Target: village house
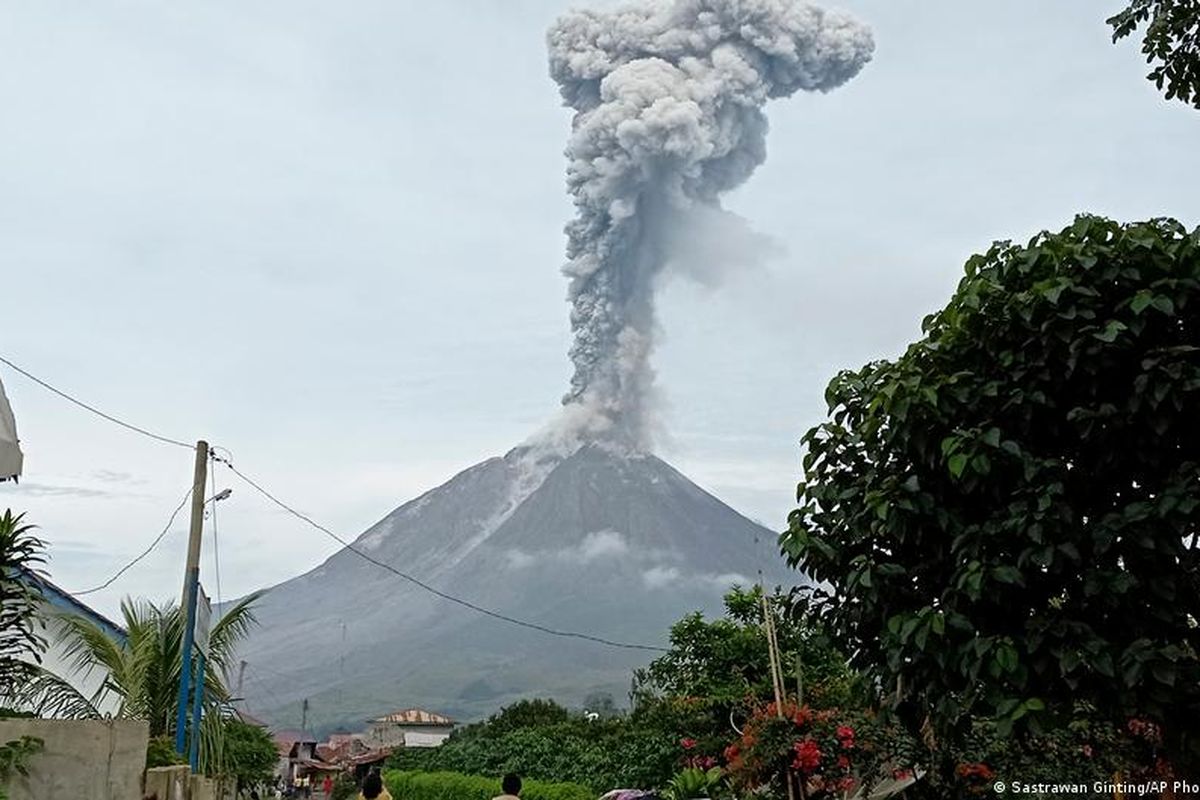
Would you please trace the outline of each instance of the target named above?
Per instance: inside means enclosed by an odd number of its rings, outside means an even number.
[[[336,771],[336,766],[323,761],[317,754],[318,742],[316,736],[306,731],[294,730],[281,730],[272,734],[279,758],[275,774],[289,784],[293,784],[302,778]]]
[[[364,742],[373,748],[418,747],[435,747],[440,745],[449,737],[456,723],[448,717],[417,708],[408,708],[371,720],[368,728],[363,737]]]

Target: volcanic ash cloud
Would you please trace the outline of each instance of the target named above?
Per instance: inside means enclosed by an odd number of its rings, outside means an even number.
[[[567,148],[567,182],[577,213],[566,229],[573,344],[569,352],[575,369],[557,436],[579,441],[608,440],[639,451],[649,447],[655,283],[662,270],[689,266],[672,247],[689,226],[713,227],[715,214],[728,219],[730,230],[745,229],[740,220],[720,208],[720,195],[744,182],[765,158],[766,101],[790,96],[798,90],[829,91],[850,79],[869,61],[874,47],[870,29],[847,15],[788,0],[676,0],[632,5],[605,12],[581,10],[564,14],[548,32],[550,71],[567,106],[576,111]]]

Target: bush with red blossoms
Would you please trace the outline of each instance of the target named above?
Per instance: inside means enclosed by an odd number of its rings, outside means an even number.
[[[877,725],[868,715],[836,709],[814,709],[786,701],[781,708],[774,703],[757,708],[745,725],[741,736],[724,751],[728,775],[735,789],[745,791],[765,789],[777,796],[786,796],[788,779],[798,788],[802,785],[809,800],[838,797],[858,786],[863,775],[876,775],[881,755],[875,743]]]

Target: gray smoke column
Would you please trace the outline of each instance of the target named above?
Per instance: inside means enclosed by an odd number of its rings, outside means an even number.
[[[769,99],[788,97],[798,90],[830,91],[855,75],[870,59],[874,45],[869,29],[849,16],[791,0],[659,0],[605,11],[578,10],[563,15],[548,32],[550,71],[566,104],[576,111],[568,147],[568,186],[578,213],[567,226],[569,294],[574,341],[569,353],[575,370],[565,399],[567,436],[576,441],[609,440],[640,450],[648,446],[653,375],[649,361],[655,331],[653,294],[658,274],[681,259],[672,243],[689,237],[680,228],[745,230],[739,219],[720,209],[720,195],[744,182],[765,158],[766,117],[763,110]]]

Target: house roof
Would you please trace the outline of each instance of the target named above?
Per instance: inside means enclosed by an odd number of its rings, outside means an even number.
[[[453,720],[445,716],[417,708],[410,708],[393,712],[387,715],[371,720],[375,723],[385,723],[409,725],[450,726],[456,725]]]
[[[290,757],[297,744],[317,744],[318,739],[309,732],[293,729],[274,732],[273,737],[277,750],[282,757]]]
[[[21,573],[22,580],[39,588],[47,603],[59,611],[84,617],[95,624],[113,639],[122,644],[127,640],[127,632],[119,625],[90,607],[45,577],[32,571],[22,568]]]

